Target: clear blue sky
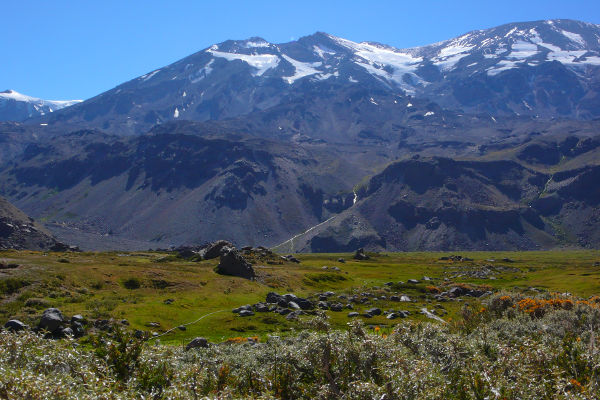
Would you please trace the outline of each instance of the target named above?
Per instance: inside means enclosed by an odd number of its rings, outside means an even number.
[[[231,1],[125,0],[0,0],[0,49],[2,56],[0,67],[0,90],[13,89],[32,96],[50,99],[86,99],[145,73],[168,64],[211,45],[229,39],[242,39],[253,36],[260,36],[274,43],[286,42],[318,31],[322,31],[356,41],[375,41],[402,48],[427,44],[457,36],[470,30],[487,28],[509,22],[561,18],[575,19],[600,24],[600,0],[483,0],[473,1],[409,0],[345,1],[330,0],[274,1],[246,0]]]

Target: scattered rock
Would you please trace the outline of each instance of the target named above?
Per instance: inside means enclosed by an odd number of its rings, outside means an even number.
[[[378,308],[372,308],[368,310],[367,309],[367,314],[371,315],[372,316],[376,315],[380,315],[382,314],[382,310]]]
[[[411,279],[407,280],[407,283],[412,284],[416,284],[420,283],[420,281],[415,279]]]
[[[285,255],[287,256],[283,256],[282,258],[287,261],[296,263],[300,263],[300,260],[295,257],[292,255]]]
[[[71,318],[71,323],[77,322],[83,324],[85,323],[85,319],[82,315],[76,314],[78,315],[73,315]]]
[[[49,308],[44,311],[41,318],[39,325],[38,324],[39,329],[45,330],[51,333],[56,332],[60,327],[64,321],[62,313],[56,308]]]
[[[473,261],[473,259],[466,257],[465,257],[458,255],[450,255],[452,256],[448,256],[440,257],[440,260],[448,260],[460,262],[465,261]]]
[[[365,253],[363,248],[358,248],[360,249],[357,249],[353,257],[354,259],[359,260],[367,260],[371,258],[366,254]]]
[[[71,323],[71,329],[73,330],[74,336],[78,338],[83,336],[84,334],[85,336],[85,330],[82,323],[76,321]]]
[[[182,325],[181,325],[176,328],[182,331],[186,331],[187,330],[186,326]]]
[[[242,317],[246,317],[255,315],[253,311],[249,310],[243,310],[239,312],[239,316]]]
[[[347,316],[349,317],[347,318],[351,318],[358,317],[360,314],[357,312],[349,312]]]
[[[68,337],[75,336],[73,329],[69,327],[68,327],[61,330],[61,336],[64,337]]]
[[[279,307],[275,309],[275,312],[281,315],[286,315],[292,312],[287,308],[286,308]]]
[[[191,349],[196,348],[207,348],[209,347],[207,339],[202,337],[197,337],[187,344],[185,350],[188,351]]]
[[[338,258],[338,260],[336,260],[340,263],[345,263],[345,259],[343,258]]]
[[[256,275],[252,267],[243,257],[238,251],[230,247],[226,247],[222,249],[222,253],[220,257],[220,261],[215,270],[218,274],[236,276],[248,279],[253,279]]]
[[[323,301],[319,301],[319,303],[317,305],[320,309],[327,310],[329,309],[329,304],[327,302]]]
[[[28,326],[19,320],[14,319],[8,321],[4,324],[4,328],[8,330],[13,332],[17,332],[22,331],[28,329]]]
[[[343,310],[344,306],[340,303],[334,303],[330,305],[330,310],[335,312],[339,312]]]

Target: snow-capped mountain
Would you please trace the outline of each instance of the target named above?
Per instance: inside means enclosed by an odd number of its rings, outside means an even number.
[[[396,94],[427,98],[447,108],[498,115],[525,115],[544,118],[561,117],[588,119],[600,117],[600,26],[571,20],[552,20],[509,24],[490,29],[471,32],[453,39],[423,47],[400,49],[372,42],[358,43],[323,33],[318,33],[285,44],[274,44],[257,37],[217,44],[168,66],[148,73],[47,119],[83,123],[122,133],[139,133],[158,123],[170,120],[185,119],[202,121],[230,118],[273,107],[294,98],[318,95],[340,87],[356,87]]]
[[[47,114],[81,102],[83,100],[68,100],[64,101],[52,100],[45,100],[28,96],[17,92],[13,90],[7,90],[0,93],[0,121],[21,121],[33,117],[43,116]]]

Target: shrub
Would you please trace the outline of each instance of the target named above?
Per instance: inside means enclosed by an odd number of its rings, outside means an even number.
[[[14,278],[10,277],[12,278],[8,278],[0,280],[0,294],[5,295],[9,295],[15,293],[20,289],[31,284],[28,280],[21,278]]]
[[[127,289],[132,289],[130,290],[139,289],[141,286],[141,282],[138,278],[134,277],[130,277],[132,278],[128,278],[123,281],[123,286]]]

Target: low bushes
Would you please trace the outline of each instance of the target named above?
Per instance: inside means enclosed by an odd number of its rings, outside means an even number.
[[[464,306],[462,318],[445,325],[426,322],[405,321],[384,334],[378,329],[367,328],[359,321],[353,320],[345,331],[333,331],[323,315],[305,323],[309,329],[287,338],[274,338],[264,341],[234,338],[225,344],[186,352],[183,348],[150,344],[120,332],[91,340],[90,345],[76,347],[69,341],[48,341],[30,333],[20,334],[0,333],[0,398],[166,398],[189,399],[212,398],[363,399],[596,399],[600,388],[600,343],[597,332],[600,325],[600,311],[597,301],[554,296],[565,301],[558,302],[551,296],[532,298],[511,294],[499,294],[488,299],[484,305]]]

